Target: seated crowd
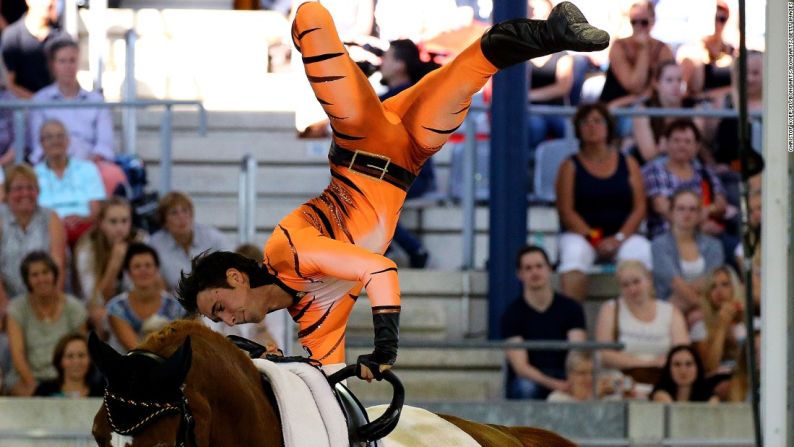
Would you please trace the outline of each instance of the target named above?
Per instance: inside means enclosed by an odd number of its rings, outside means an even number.
[[[523,287],[521,296],[511,304],[501,323],[504,339],[585,341],[590,333],[596,341],[624,343],[624,350],[603,350],[598,353],[508,350],[507,397],[570,401],[633,398],[661,401],[741,401],[748,398],[746,348],[749,337],[741,323],[745,312],[758,316],[760,252],[753,252],[754,309],[743,308],[743,286],[736,273],[742,253],[738,231],[736,119],[695,119],[641,116],[617,119],[611,114],[614,107],[655,108],[735,107],[735,49],[721,38],[730,10],[717,0],[714,33],[676,50],[649,35],[655,21],[653,1],[638,1],[627,10],[632,34],[615,40],[608,53],[608,69],[589,56],[562,54],[532,61],[530,102],[543,105],[581,104],[570,123],[563,118],[530,114],[528,160],[543,141],[575,133],[579,150],[561,163],[556,180],[556,206],[560,221],[559,256],[560,292],[552,289],[553,264],[542,247],[526,247],[517,256],[516,273]],[[189,270],[190,258],[206,250],[233,248],[219,230],[196,222],[193,202],[186,193],[170,192],[160,199],[157,215],[161,228],[152,235],[133,227],[133,209],[126,199],[115,194],[126,177],[114,160],[112,124],[108,109],[40,109],[31,112],[25,164],[15,164],[11,118],[0,113],[0,164],[5,170],[0,216],[0,394],[81,396],[96,395],[98,380],[85,347],[87,331],[92,329],[122,352],[133,348],[145,335],[184,315],[172,294],[182,270]],[[102,101],[101,93],[84,91],[77,82],[78,45],[45,26],[35,65],[20,56],[6,34],[17,31],[9,26],[1,47],[10,80],[0,99],[15,95],[33,101]],[[588,330],[584,304],[588,291],[588,276],[596,265],[614,265],[620,294],[600,306],[595,327]],[[750,110],[761,110],[762,53],[750,52],[748,90]],[[751,225],[757,237],[760,224],[760,182],[751,178]],[[264,325],[249,328],[215,329],[273,342]],[[603,88],[587,102],[585,78],[603,77]],[[542,18],[552,6],[550,0],[531,0],[530,15]],[[421,245],[415,250],[419,266],[427,263],[427,253]],[[28,15],[46,13],[34,7]]]

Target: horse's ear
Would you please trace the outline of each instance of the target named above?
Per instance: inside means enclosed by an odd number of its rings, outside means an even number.
[[[88,346],[91,357],[94,363],[103,375],[110,381],[115,377],[117,369],[122,357],[117,351],[99,338],[93,330],[89,335]]]
[[[169,382],[173,380],[175,385],[179,386],[184,382],[192,362],[192,356],[191,339],[188,335],[183,343],[166,361],[161,368],[161,371],[164,377],[166,377]]]

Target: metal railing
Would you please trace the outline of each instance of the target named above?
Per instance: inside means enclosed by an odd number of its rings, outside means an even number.
[[[756,443],[751,439],[726,438],[714,439],[689,439],[667,438],[656,440],[634,440],[627,438],[573,438],[574,443],[582,447],[753,447]],[[92,435],[89,431],[75,431],[51,429],[2,429],[0,433],[0,443],[9,440],[35,440],[50,443],[58,440],[60,446],[88,447],[96,444]],[[117,442],[129,439],[114,433],[113,445],[125,445]]]
[[[549,351],[574,350],[592,351],[606,349],[623,350],[626,346],[620,342],[595,342],[591,341],[577,342],[554,340],[530,340],[519,342],[493,341],[489,340],[463,341],[433,340],[403,340],[399,342],[400,349],[407,348],[442,349],[485,349],[490,350],[499,349],[503,350],[518,349],[524,349]],[[346,339],[346,347],[364,348],[372,348],[372,339]]]
[[[83,102],[61,101],[32,102],[28,101],[0,101],[0,109],[13,109],[14,121],[15,140],[13,144],[17,163],[21,163],[24,159],[24,155],[26,128],[26,112],[31,109],[74,108],[124,108],[131,109],[164,108],[164,113],[160,125],[160,190],[164,193],[170,191],[171,187],[172,161],[172,147],[173,139],[172,130],[173,108],[184,106],[196,107],[199,113],[199,134],[205,136],[207,129],[207,121],[206,112],[201,101],[191,100],[136,100],[116,102],[90,101]],[[133,153],[129,148],[125,148],[128,152]]]
[[[241,161],[238,192],[238,244],[245,244],[254,242],[256,227],[256,179],[257,161],[252,155],[246,154]]]
[[[477,171],[476,160],[475,114],[489,112],[489,107],[473,102],[464,123],[465,140],[463,162],[464,182],[460,201],[463,215],[462,241],[463,247],[463,261],[461,267],[464,271],[474,268],[475,244],[475,202],[474,178]],[[676,117],[733,118],[738,118],[738,111],[731,109],[717,109],[711,108],[695,109],[653,108],[618,108],[610,111],[615,117],[636,117],[640,116],[657,117]],[[571,117],[576,113],[577,107],[573,106],[530,105],[529,109],[531,114],[536,115],[564,116]],[[754,112],[749,115],[754,121],[760,121],[762,117],[762,112]],[[567,131],[571,131],[571,126],[567,126]]]
[[[649,441],[641,440],[634,440],[627,438],[601,439],[586,439],[573,439],[574,442],[581,447],[754,447],[756,443],[751,439],[734,439],[730,438],[710,439],[678,439],[666,438],[658,440]]]

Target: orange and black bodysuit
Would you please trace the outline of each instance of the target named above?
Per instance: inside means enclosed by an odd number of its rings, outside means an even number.
[[[300,328],[299,339],[312,356],[325,364],[344,363],[344,335],[350,312],[361,289],[365,288],[372,307],[375,330],[375,349],[371,357],[376,364],[393,363],[396,357],[400,296],[396,265],[382,255],[390,242],[409,186],[425,161],[442,147],[450,135],[462,124],[474,95],[498,69],[561,50],[588,51],[605,49],[609,42],[608,34],[589,25],[577,7],[568,1],[554,7],[547,20],[512,19],[495,25],[448,64],[428,74],[416,84],[381,103],[368,81],[348,55],[340,40],[330,15],[319,3],[311,2],[299,6],[292,28],[292,41],[301,53],[307,77],[317,98],[330,120],[334,136],[329,156],[332,178],[330,184],[322,194],[299,207],[280,222],[265,247],[265,266],[284,284],[298,292],[296,303],[288,309]]]
[[[334,135],[329,157],[332,179],[322,194],[297,208],[278,224],[265,247],[265,267],[287,286],[299,292],[299,301],[288,309],[300,328],[299,340],[310,355],[325,364],[343,363],[345,330],[350,313],[362,288],[366,289],[374,315],[399,315],[400,294],[396,264],[382,255],[390,243],[408,188],[424,162],[437,151],[463,122],[473,96],[497,69],[482,56],[479,43],[475,43],[449,64],[427,75],[419,83],[382,103],[365,77],[347,54],[329,14],[319,3],[305,3],[298,9],[292,28],[292,39],[301,53],[307,76],[316,96],[330,119]]]

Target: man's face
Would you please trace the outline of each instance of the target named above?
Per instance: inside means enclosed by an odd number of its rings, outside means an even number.
[[[197,294],[197,305],[200,313],[215,321],[222,321],[230,326],[246,323],[262,321],[267,313],[266,303],[253,299],[249,293],[250,287],[247,276],[238,270],[231,268],[227,270],[227,280],[231,288],[216,288],[203,290]]]
[[[381,63],[380,70],[384,81],[388,84],[394,77],[405,75],[405,64],[396,58],[394,54],[395,52],[393,48],[389,48],[384,54],[381,59]]]
[[[79,61],[79,54],[78,49],[70,46],[62,48],[56,52],[51,63],[51,68],[54,78],[58,81],[70,82],[76,80],[77,76]]]
[[[62,124],[55,122],[49,122],[42,127],[40,131],[40,141],[46,158],[48,159],[58,157],[65,156],[67,152],[69,144],[69,136],[66,130]]]
[[[547,287],[549,283],[551,272],[550,266],[546,262],[542,254],[537,252],[531,252],[525,254],[521,257],[520,264],[517,274],[518,278],[526,288],[535,289],[539,289]]]
[[[687,128],[673,131],[670,135],[668,141],[668,154],[671,159],[680,162],[691,162],[697,153],[698,145],[694,132],[691,129]]]

